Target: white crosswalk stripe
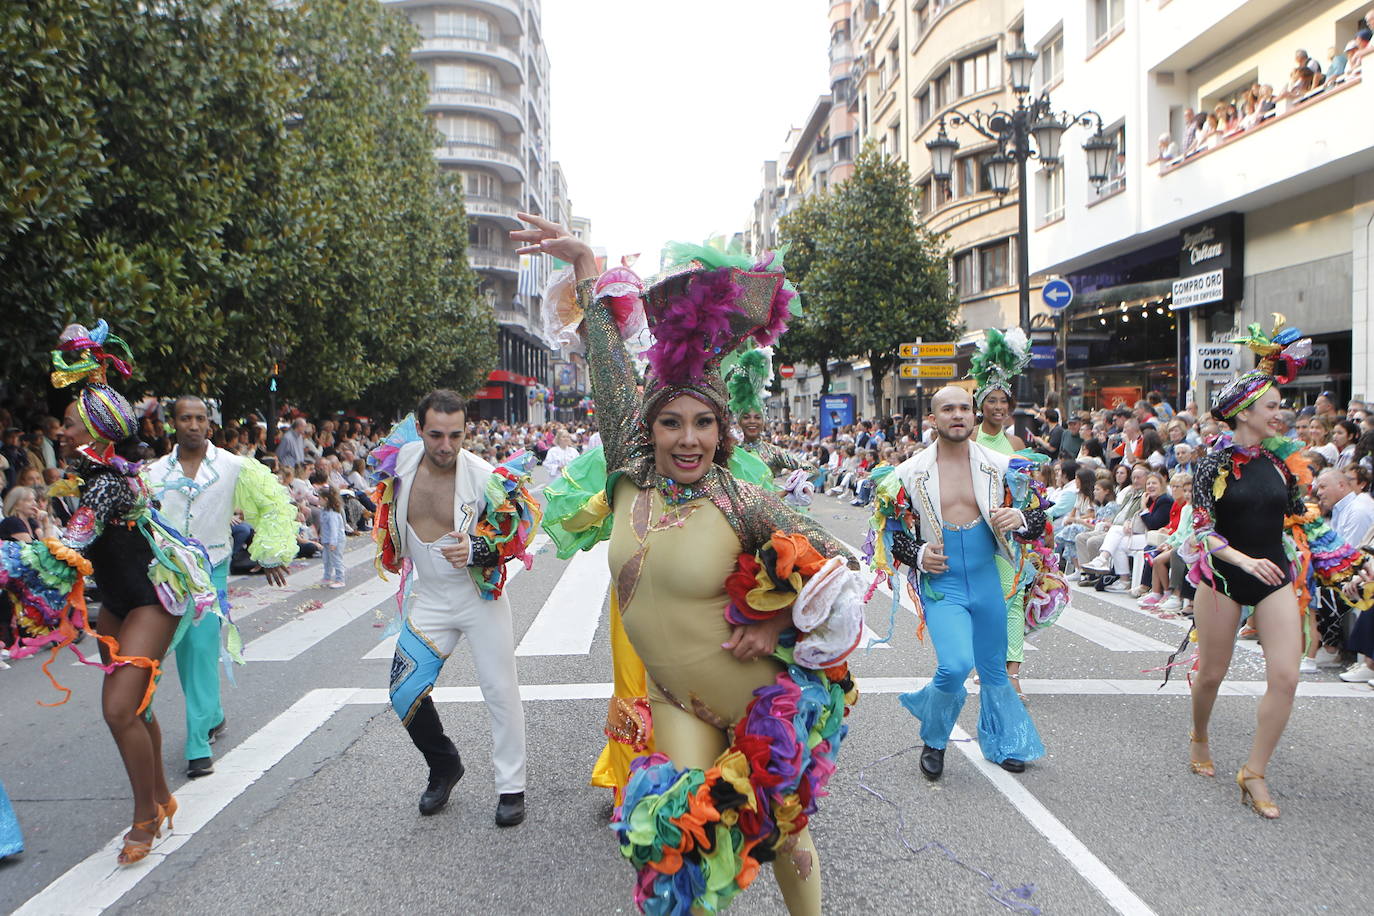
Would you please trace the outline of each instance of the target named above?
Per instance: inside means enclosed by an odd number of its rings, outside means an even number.
[[[516,649],[516,656],[585,655],[590,651],[610,587],[610,571],[608,563],[609,541],[603,541],[589,550],[580,552],[569,561],[553,590]]]

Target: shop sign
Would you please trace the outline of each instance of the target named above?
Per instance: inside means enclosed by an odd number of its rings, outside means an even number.
[[[1243,214],[1229,213],[1183,229],[1180,235],[1178,279],[1174,284],[1172,308],[1177,310],[1218,301],[1238,301],[1241,297],[1243,274],[1243,245],[1244,233]]]
[[[1116,386],[1114,387],[1102,387],[1099,391],[1099,404],[1109,409],[1123,408],[1132,409],[1136,403],[1142,399],[1143,389],[1137,386]]]
[[[1192,364],[1198,380],[1217,381],[1228,381],[1239,373],[1242,357],[1242,345],[1225,343],[1220,344],[1210,343],[1196,343],[1194,347]]]
[[[1224,270],[1218,269],[1197,276],[1185,278],[1174,281],[1172,289],[1172,308],[1176,310],[1212,302],[1224,300]]]

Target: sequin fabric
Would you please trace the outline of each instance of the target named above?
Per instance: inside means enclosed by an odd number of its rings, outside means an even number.
[[[637,380],[628,354],[612,316],[601,300],[593,301],[594,280],[582,280],[577,287],[579,302],[586,316],[586,335],[590,382],[608,468],[607,497],[612,500],[617,478],[624,475],[642,489],[669,485],[673,482],[657,472]],[[692,488],[706,496],[723,514],[739,538],[743,552],[754,553],[763,547],[777,530],[804,534],[824,556],[849,555],[845,547],[816,523],[792,509],[778,496],[750,483],[738,481],[726,469],[714,464]]]
[[[759,457],[771,470],[775,476],[783,471],[795,471],[803,468],[803,464],[789,452],[767,441],[761,439],[750,442],[745,442],[739,446]]]

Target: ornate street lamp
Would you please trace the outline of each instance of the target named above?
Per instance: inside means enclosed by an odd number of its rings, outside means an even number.
[[[1047,171],[1060,166],[1062,136],[1071,125],[1097,129],[1083,145],[1089,180],[1099,187],[1106,181],[1117,145],[1104,134],[1102,116],[1091,110],[1074,115],[1065,112],[1055,113],[1047,91],[1032,98],[1030,90],[1037,53],[1020,46],[1005,55],[1011,87],[1016,97],[1016,107],[1006,111],[995,105],[991,111],[950,109],[940,116],[938,135],[925,143],[931,157],[931,175],[935,181],[949,182],[953,174],[954,157],[961,144],[947,133],[946,126],[966,125],[998,146],[985,165],[988,184],[1000,196],[1007,194],[1014,183],[1018,188],[1018,222],[1016,262],[1018,266],[1019,324],[1030,334],[1030,304],[1028,240],[1027,162],[1036,158]],[[1022,374],[1017,398],[1024,404],[1030,401],[1029,377]]]

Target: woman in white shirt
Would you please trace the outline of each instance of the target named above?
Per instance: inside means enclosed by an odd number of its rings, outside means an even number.
[[[555,445],[546,452],[543,464],[549,475],[549,481],[555,480],[561,473],[564,467],[579,456],[579,451],[573,446],[570,434],[565,429],[560,429],[555,438]]]

